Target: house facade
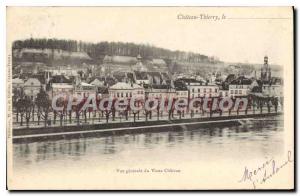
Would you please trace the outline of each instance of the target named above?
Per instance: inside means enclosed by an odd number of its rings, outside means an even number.
[[[139,98],[142,99],[144,98],[144,89],[142,86],[135,84],[130,84],[123,82],[119,82],[114,85],[110,87],[109,87],[108,91],[109,93],[109,97],[117,99],[120,98],[127,98],[129,99],[134,96]]]
[[[240,77],[235,80],[232,81],[229,85],[229,94],[231,97],[235,97],[248,96],[253,88],[257,86],[258,86],[258,84],[256,80],[252,80],[244,77]]]
[[[35,99],[37,95],[40,91],[41,88],[45,88],[44,86],[38,79],[34,78],[29,78],[24,84],[24,93],[28,96],[33,100]]]

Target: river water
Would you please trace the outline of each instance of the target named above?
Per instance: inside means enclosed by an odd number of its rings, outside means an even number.
[[[258,157],[264,157],[279,156],[284,153],[284,140],[283,121],[278,118],[267,118],[263,119],[244,120],[242,125],[238,126],[218,128],[219,127],[173,132],[149,133],[115,136],[59,140],[17,144],[13,144],[13,168],[14,174],[23,187],[28,188],[37,186],[40,182],[42,187],[58,187],[63,184],[67,183],[69,187],[86,187],[93,188],[97,187],[97,183],[84,180],[83,178],[103,180],[103,170],[108,174],[117,175],[116,169],[136,169],[147,166],[155,167],[160,166],[164,168],[166,167],[191,172],[187,167],[188,164],[210,165],[216,162],[227,164],[241,160],[254,160]],[[106,179],[113,184],[115,179]]]

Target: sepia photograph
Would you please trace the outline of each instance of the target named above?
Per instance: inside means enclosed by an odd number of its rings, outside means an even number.
[[[6,78],[7,183],[8,190],[294,190],[294,169],[295,165],[294,144],[294,7],[21,7],[7,6],[6,11]]]

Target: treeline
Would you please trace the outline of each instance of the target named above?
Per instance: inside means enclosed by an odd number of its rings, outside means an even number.
[[[20,40],[13,42],[13,49],[31,48],[40,49],[59,49],[68,51],[73,52],[86,52],[90,57],[94,59],[98,59],[106,55],[112,55],[131,56],[136,57],[139,53],[144,59],[160,58],[174,60],[178,61],[197,62],[218,62],[218,58],[210,57],[197,53],[178,51],[174,51],[145,44],[141,44],[118,42],[107,42],[91,43],[79,41],[72,40],[56,39],[32,39]]]

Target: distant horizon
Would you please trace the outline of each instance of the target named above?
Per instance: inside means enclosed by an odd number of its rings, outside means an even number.
[[[213,15],[221,15],[225,13],[228,17],[238,17],[245,18],[254,17],[248,12],[244,12],[245,8],[237,8],[231,9],[219,7],[217,8],[209,8],[199,7],[195,8],[183,7],[143,7],[142,9],[138,7],[96,7],[83,9],[79,7],[7,7],[7,17],[11,32],[8,32],[8,41],[12,41],[12,39],[30,39],[31,37],[79,40],[90,43],[94,43],[103,40],[110,42],[130,42],[148,45],[155,45],[156,47],[182,51],[190,51],[209,56],[216,56],[224,62],[239,62],[243,63],[248,62],[260,64],[263,60],[264,55],[268,55],[270,64],[284,65],[292,62],[291,56],[286,51],[293,47],[292,35],[293,31],[290,27],[293,22],[290,12],[282,12],[278,15],[278,8],[274,7],[266,8],[255,8],[257,12],[268,19],[254,19],[245,21],[237,20],[222,20],[218,21],[204,20],[188,20],[178,19],[178,14],[193,15],[201,13],[205,13]],[[282,20],[271,19],[280,17],[288,19]]]

